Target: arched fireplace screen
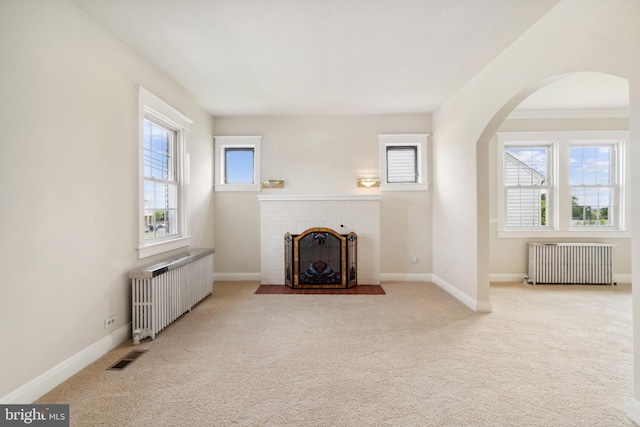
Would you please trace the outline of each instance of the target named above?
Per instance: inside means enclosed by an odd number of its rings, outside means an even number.
[[[349,288],[357,285],[357,236],[354,232],[344,235],[340,234],[329,228],[311,228],[298,235],[286,233],[284,238],[285,248],[285,285],[294,288]]]

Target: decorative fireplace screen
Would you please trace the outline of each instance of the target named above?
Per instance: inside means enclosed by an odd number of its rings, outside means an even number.
[[[329,228],[311,228],[298,235],[286,233],[284,238],[285,264],[285,285],[294,288],[349,288],[357,285],[357,235],[353,232],[343,235]]]

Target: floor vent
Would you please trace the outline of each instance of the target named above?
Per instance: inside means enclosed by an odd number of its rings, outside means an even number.
[[[116,370],[120,371],[126,368],[130,364],[143,354],[149,350],[134,350],[126,355],[121,359],[113,365],[106,370]]]

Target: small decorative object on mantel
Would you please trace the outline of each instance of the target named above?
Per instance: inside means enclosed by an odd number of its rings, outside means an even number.
[[[284,188],[284,182],[283,180],[279,180],[267,179],[269,180],[264,180],[261,182],[262,186],[262,188]]]
[[[357,186],[360,187],[368,187],[366,188],[374,187],[378,187],[380,186],[380,182],[379,178],[358,178],[357,182]]]

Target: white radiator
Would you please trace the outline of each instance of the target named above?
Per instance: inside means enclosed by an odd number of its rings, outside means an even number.
[[[613,244],[587,243],[528,243],[529,256],[528,275],[525,279],[526,283],[535,284],[601,284],[614,285],[613,275],[612,252]]]
[[[155,335],[192,308],[196,304],[213,292],[213,249],[196,249],[180,257],[129,272],[132,283],[132,336],[135,344],[139,344],[140,340],[149,337],[155,340]]]

